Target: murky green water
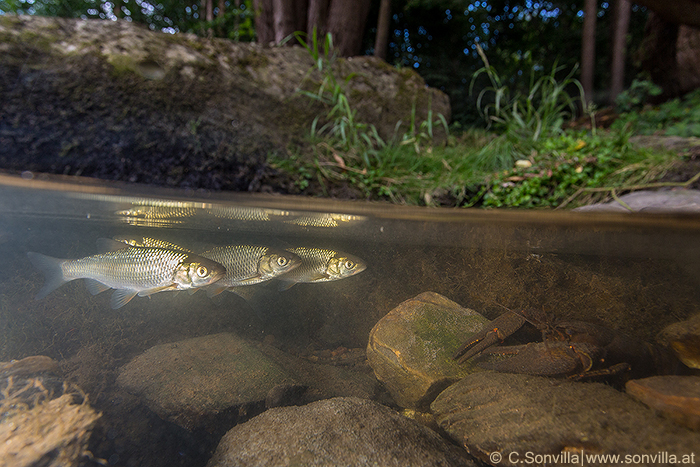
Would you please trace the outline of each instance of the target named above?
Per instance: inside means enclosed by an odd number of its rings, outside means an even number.
[[[116,370],[152,346],[227,331],[255,341],[264,341],[295,355],[313,355],[344,348],[363,349],[374,324],[397,304],[422,292],[433,291],[493,319],[506,308],[543,310],[557,319],[581,319],[609,326],[650,341],[668,324],[685,319],[700,309],[700,218],[690,217],[420,209],[270,196],[252,196],[148,190],[117,185],[94,185],[0,176],[0,362],[42,354],[58,360],[66,376],[87,392],[91,404],[104,414],[90,444],[94,455],[117,465],[203,465],[217,441],[213,434],[191,433],[162,421],[115,386]],[[210,298],[204,293],[158,293],[149,298],[137,297],[121,309],[110,309],[108,292],[92,296],[80,280],[68,283],[41,300],[32,299],[43,283],[42,274],[33,268],[25,253],[33,251],[61,258],[79,258],[97,253],[96,240],[115,236],[140,238],[146,236],[166,240],[199,252],[212,246],[250,242],[285,248],[306,246],[337,249],[364,259],[368,268],[358,275],[335,282],[297,285],[283,292],[273,284],[253,286],[247,299],[227,292]],[[154,461],[144,464],[145,451]]]

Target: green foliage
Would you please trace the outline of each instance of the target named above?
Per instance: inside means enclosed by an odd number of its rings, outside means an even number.
[[[659,106],[651,108],[647,107],[640,111],[623,113],[613,125],[613,129],[627,128],[639,134],[658,134],[670,136],[695,137],[700,137],[700,88],[688,94],[682,99],[677,98],[666,102]]]
[[[491,84],[480,91],[476,103],[480,113],[488,125],[502,134],[480,151],[476,158],[476,166],[485,170],[497,170],[510,168],[515,160],[524,157],[532,151],[533,145],[543,137],[550,137],[563,134],[563,125],[575,115],[578,102],[585,102],[582,85],[573,77],[576,68],[561,80],[557,80],[556,75],[562,68],[554,64],[549,74],[537,77],[534,69],[530,71],[529,89],[525,92],[511,91],[511,87],[504,83],[496,71],[490,64],[482,48],[477,43],[477,50],[484,64],[472,77],[472,86],[481,74],[486,74]],[[578,97],[571,97],[566,88],[572,88],[578,91]]]
[[[313,161],[298,154],[284,160],[273,160],[274,165],[289,172],[301,172],[308,174],[301,183],[297,183],[297,188],[305,189],[314,178],[323,186],[326,181],[345,181],[358,188],[369,198],[375,197],[388,198],[398,202],[400,198],[398,187],[406,183],[415,186],[423,184],[415,180],[423,178],[422,173],[435,170],[435,163],[430,159],[436,127],[441,126],[449,136],[449,130],[446,119],[441,114],[435,115],[430,109],[426,120],[418,121],[414,102],[407,131],[386,142],[379,134],[375,126],[359,120],[347,96],[346,89],[355,75],[350,75],[341,80],[336,75],[336,55],[331,34],[327,34],[320,40],[315,29],[310,36],[302,32],[295,33],[296,39],[308,52],[314,64],[304,80],[315,73],[321,81],[313,91],[300,89],[297,93],[324,105],[324,111],[313,120],[310,130],[310,137],[313,144]],[[396,122],[396,129],[400,128],[403,122]],[[442,168],[442,162],[437,162]]]
[[[634,79],[632,83],[628,89],[619,94],[615,101],[618,112],[624,113],[628,112],[641,110],[648,101],[650,97],[657,96],[662,93],[662,89],[649,80],[638,79]]]
[[[201,2],[189,0],[161,0],[157,2],[146,0],[63,0],[59,1],[49,0],[0,0],[0,14],[6,13],[91,19],[105,19],[114,20],[120,18],[148,25],[151,30],[161,30],[169,32],[188,32],[203,35],[212,35],[240,41],[251,41],[255,39],[254,22],[253,0],[242,0],[237,8],[233,2],[227,2],[223,15],[216,15],[213,21],[206,21],[200,11]],[[218,13],[217,6],[214,13]]]
[[[475,94],[469,92],[470,78],[481,65],[474,43],[478,41],[489,56],[491,65],[498,70],[503,82],[514,91],[526,92],[528,74],[531,69],[550,70],[555,62],[569,71],[581,60],[579,52],[581,45],[584,1],[580,0],[535,2],[528,0],[489,1],[464,0],[405,0],[393,3],[389,59],[404,66],[413,68],[421,74],[429,85],[441,89],[449,95],[452,103],[452,120],[467,126],[480,124],[480,120],[476,110],[475,99],[482,88],[491,85],[485,74],[474,84]],[[609,85],[611,34],[614,30],[614,2],[597,2],[597,15],[594,89],[606,89]],[[639,70],[639,64],[634,62],[635,51],[642,43],[647,15],[646,8],[632,4],[630,26],[627,42],[626,69],[632,78]]]
[[[314,62],[313,70],[319,71],[323,79],[315,92],[301,90],[297,92],[311,99],[322,103],[326,108],[326,114],[316,116],[311,126],[311,137],[317,140],[322,140],[325,144],[318,146],[327,149],[332,153],[342,152],[345,156],[343,163],[359,163],[366,168],[370,168],[373,164],[372,159],[378,158],[378,151],[386,145],[374,125],[362,122],[357,119],[357,111],[351,107],[345,91],[347,84],[355,76],[351,74],[342,81],[338,80],[333,69],[334,63],[337,57],[333,47],[332,35],[328,32],[320,44],[315,27],[310,38],[303,32],[294,33],[297,41],[308,51]]]
[[[542,141],[537,150],[529,160],[513,169],[495,174],[488,180],[483,202],[483,207],[517,207],[532,208],[557,207],[584,189],[603,186],[620,188],[632,184],[648,183],[658,176],[668,162],[669,156],[664,154],[654,154],[648,150],[636,149],[628,144],[628,134],[615,132],[607,135],[593,135],[582,133],[569,132],[558,136],[548,138]],[[589,196],[585,201],[590,202],[599,200],[606,193],[600,193],[597,200]]]
[[[320,84],[313,91],[300,91],[304,96],[324,104],[326,111],[314,120],[311,130],[313,154],[294,153],[286,158],[271,161],[273,165],[294,175],[296,188],[301,191],[319,184],[322,190],[330,183],[345,183],[361,192],[369,199],[385,199],[397,203],[436,205],[443,203],[461,206],[545,208],[601,199],[606,193],[579,195],[589,188],[622,186],[653,181],[667,165],[670,156],[633,148],[628,143],[629,131],[588,134],[565,129],[564,124],[573,114],[577,101],[583,98],[581,87],[570,72],[561,82],[554,76],[561,69],[555,65],[549,74],[537,77],[532,72],[528,92],[511,91],[483,56],[485,66],[479,74],[489,77],[492,86],[480,92],[478,99],[482,112],[501,133],[497,137],[485,131],[472,129],[457,136],[450,136],[446,145],[435,146],[433,142],[435,126],[447,127],[446,120],[429,112],[427,120],[418,122],[414,105],[407,132],[384,142],[372,126],[358,121],[345,92],[349,79],[339,80],[334,73],[334,55],[330,35],[319,41],[313,34],[310,38],[300,34],[298,39],[315,61],[313,71],[319,74]],[[566,93],[568,88],[578,92],[575,98]]]

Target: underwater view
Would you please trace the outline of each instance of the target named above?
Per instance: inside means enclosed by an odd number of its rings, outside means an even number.
[[[157,466],[290,465],[583,465],[695,463],[700,443],[700,221],[697,216],[417,208],[279,196],[187,192],[26,174],[21,177],[0,175],[0,377],[0,445],[6,465]],[[618,455],[618,460],[585,456]]]

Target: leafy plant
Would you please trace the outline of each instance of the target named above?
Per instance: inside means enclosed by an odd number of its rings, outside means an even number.
[[[642,109],[642,108],[648,101],[650,97],[659,95],[662,93],[662,89],[649,80],[641,79],[634,79],[632,83],[628,89],[619,94],[615,100],[615,104],[617,108],[618,112],[624,113]]]
[[[651,134],[655,133],[664,135],[688,137],[692,136],[700,137],[700,89],[688,94],[681,99],[676,98],[664,103],[659,106],[621,114],[611,128],[617,130],[625,127],[639,134]]]

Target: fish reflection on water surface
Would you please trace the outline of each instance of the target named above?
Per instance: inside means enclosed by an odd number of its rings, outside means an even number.
[[[211,260],[185,251],[154,247],[134,246],[113,240],[101,239],[100,243],[107,252],[74,260],[66,260],[55,258],[32,252],[27,253],[31,262],[46,275],[46,282],[35,298],[40,299],[67,282],[78,279],[85,279],[90,292],[96,294],[111,288],[116,289],[111,299],[111,305],[114,309],[122,307],[136,295],[147,296],[161,291],[194,289],[214,283],[225,275],[226,271],[223,266]]]

